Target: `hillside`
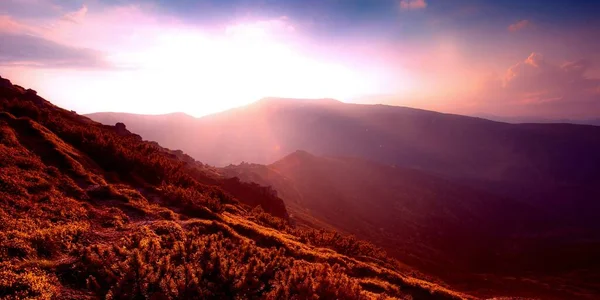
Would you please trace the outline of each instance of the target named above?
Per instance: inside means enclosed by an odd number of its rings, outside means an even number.
[[[599,292],[600,286],[593,284],[600,273],[600,266],[595,262],[595,253],[600,250],[598,240],[583,240],[573,231],[569,225],[550,218],[538,210],[511,199],[505,199],[414,170],[380,164],[357,158],[315,156],[304,151],[297,151],[270,165],[246,164],[228,166],[221,171],[226,174],[273,187],[286,204],[294,221],[309,227],[330,227],[336,230],[350,233],[383,247],[388,253],[417,268],[440,277],[455,286],[476,294],[490,297],[501,293],[549,299],[563,299],[586,298]]]
[[[473,297],[449,290],[441,285],[413,277],[402,265],[371,244],[333,232],[292,227],[287,220],[287,212],[282,202],[270,188],[218,176],[215,169],[195,161],[179,151],[171,151],[130,132],[124,124],[102,125],[51,104],[32,91],[11,84],[7,79],[0,79],[0,297],[10,299],[93,299],[97,298],[122,299],[144,298],[159,299],[309,299],[316,295],[324,299],[469,299]]]
[[[292,216],[300,222],[311,222],[304,216],[312,216],[336,228],[367,239],[379,241],[405,261],[423,266],[433,263],[430,267],[452,264],[452,270],[459,270],[460,266],[469,264],[483,268],[484,259],[477,260],[476,256],[482,253],[482,249],[471,249],[466,252],[467,243],[485,244],[489,247],[498,243],[501,236],[505,236],[512,232],[525,232],[528,218],[536,215],[535,211],[521,204],[462,187],[418,171],[382,165],[357,158],[319,157],[303,151],[297,151],[270,165],[243,164],[224,168],[224,174],[272,186],[286,202]],[[486,258],[487,263],[493,263],[497,259]]]

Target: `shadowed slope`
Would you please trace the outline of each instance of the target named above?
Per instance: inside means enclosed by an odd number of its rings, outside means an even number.
[[[357,158],[321,157],[302,151],[297,151],[270,165],[244,164],[223,168],[225,174],[272,186],[285,201],[294,221],[307,226],[331,228],[357,235],[361,238],[372,241],[403,261],[424,271],[430,272],[466,290],[486,296],[492,296],[504,291],[508,294],[556,299],[585,297],[586,293],[597,293],[600,287],[593,284],[600,267],[594,260],[595,252],[600,250],[597,240],[584,240],[579,237],[580,232],[566,224],[550,219],[532,207],[510,199],[502,198],[415,170],[380,164]],[[527,276],[531,282],[511,281],[511,276]],[[551,283],[548,287],[536,281]]]

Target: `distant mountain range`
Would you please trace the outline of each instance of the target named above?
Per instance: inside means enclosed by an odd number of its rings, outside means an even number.
[[[493,296],[506,285],[514,287],[513,291],[521,295],[555,298],[583,297],[599,288],[592,284],[600,266],[592,254],[600,250],[600,188],[600,127],[570,124],[512,124],[471,117],[394,106],[348,104],[329,99],[308,100],[267,98],[247,106],[200,118],[183,115],[142,116],[129,114],[98,113],[87,116],[105,124],[124,122],[132,131],[172,149],[178,149],[208,164],[219,166],[218,171],[225,176],[272,186],[286,203],[294,221],[303,226],[331,229],[354,234],[384,247],[393,255],[474,293]],[[500,276],[527,276],[525,281],[510,281]],[[544,283],[566,288],[547,288]],[[453,266],[444,271],[440,266]]]
[[[250,105],[197,119],[183,115],[143,116],[125,114],[101,113],[88,116],[95,120],[109,125],[118,119],[146,139],[156,141],[169,148],[180,149],[193,157],[211,165],[222,166],[244,162],[270,164],[297,150],[303,150],[318,155],[358,157],[390,165],[416,169],[508,197],[517,197],[535,206],[555,210],[562,215],[568,215],[577,220],[594,220],[600,217],[600,203],[590,199],[600,199],[600,168],[600,127],[568,124],[511,124],[476,118],[394,106],[348,104],[332,100],[306,100],[267,98]]]

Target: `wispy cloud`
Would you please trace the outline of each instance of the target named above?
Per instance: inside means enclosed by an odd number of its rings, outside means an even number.
[[[71,22],[76,23],[81,23],[85,17],[88,11],[87,5],[83,5],[80,9],[66,14],[61,18],[62,20]]]
[[[400,8],[403,10],[414,10],[423,9],[427,7],[427,3],[423,0],[401,0],[400,3]]]
[[[111,64],[106,60],[103,52],[88,48],[69,44],[56,38],[55,32],[60,26],[60,20],[78,23],[82,21],[87,12],[87,7],[83,5],[82,9],[66,14],[62,17],[46,18],[40,20],[20,19],[7,15],[0,15],[0,52],[0,66],[20,66],[36,68],[49,68],[62,69],[66,68],[81,69],[111,68]]]
[[[14,19],[13,17],[6,15],[0,15],[0,34],[39,34],[41,30],[38,26],[29,25]]]
[[[20,35],[16,34],[0,33],[0,39],[4,42],[0,44],[0,65],[11,66],[23,66],[41,68],[74,68],[81,69],[104,68],[109,68],[111,65],[106,62],[102,53],[91,49],[79,48],[69,46],[57,43],[43,38],[30,35]]]
[[[521,20],[508,26],[508,30],[512,32],[515,32],[523,30],[527,28],[530,28],[532,25],[531,21],[527,20]]]

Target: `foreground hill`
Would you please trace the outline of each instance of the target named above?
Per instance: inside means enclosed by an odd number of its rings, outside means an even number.
[[[456,286],[482,296],[493,296],[501,293],[550,299],[593,298],[600,290],[600,286],[594,284],[600,269],[595,257],[600,248],[599,240],[582,240],[571,232],[560,233],[570,227],[547,217],[538,210],[513,200],[505,199],[414,170],[371,162],[363,159],[338,157],[319,157],[303,151],[297,151],[270,165],[248,164],[232,165],[221,170],[226,174],[273,187],[285,201],[293,220],[311,227],[326,227],[353,234],[382,246],[392,255],[422,270],[436,275]]]
[[[403,265],[388,257],[373,245],[331,232],[296,228],[288,225],[286,208],[272,190],[257,185],[219,177],[213,169],[195,161],[181,152],[168,150],[130,133],[124,125],[105,126],[50,104],[31,90],[26,90],[0,77],[0,298],[75,299],[109,298],[114,299],[208,299],[312,299],[317,295],[323,299],[451,299],[472,298],[402,272]]]

